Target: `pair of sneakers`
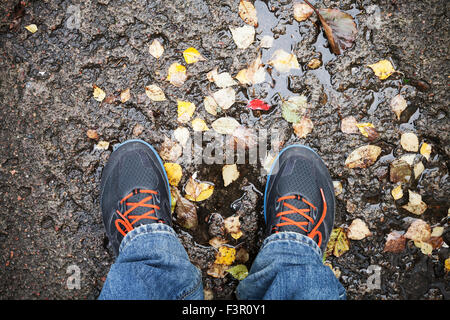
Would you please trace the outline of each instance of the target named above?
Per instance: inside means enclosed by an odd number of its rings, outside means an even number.
[[[324,252],[334,223],[335,205],[334,191],[331,178],[326,166],[319,156],[311,149],[302,145],[292,145],[283,149],[275,160],[267,179],[264,198],[264,213],[266,224],[266,236],[280,232],[297,232],[307,236],[315,241]],[[171,197],[168,179],[162,161],[153,147],[144,141],[138,140],[130,140],[121,144],[111,155],[102,173],[101,184],[101,208],[107,235],[116,254],[118,254],[120,243],[127,233],[141,225],[152,223],[164,223],[172,227],[171,204]]]

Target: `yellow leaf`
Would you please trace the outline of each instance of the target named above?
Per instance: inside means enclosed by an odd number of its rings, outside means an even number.
[[[37,28],[36,24],[31,24],[24,27],[30,32],[33,33],[37,32],[38,28]]]
[[[187,49],[182,53],[187,64],[190,64],[195,63],[199,61],[204,61],[205,59],[198,51],[198,50],[192,47],[191,47]]]
[[[258,26],[257,12],[256,9],[252,3],[246,0],[241,0],[239,6],[239,15],[245,23],[253,26],[256,27]]]
[[[174,186],[178,186],[182,176],[182,169],[180,165],[176,163],[165,163],[164,166],[165,169],[168,177],[169,183],[170,185]]]
[[[178,87],[180,87],[183,85],[187,78],[186,72],[186,68],[182,65],[178,63],[173,63],[169,68],[168,73],[167,80],[172,84]]]
[[[241,231],[234,233],[230,233],[231,237],[232,237],[237,240],[238,239],[243,235],[242,231]]]
[[[393,195],[394,200],[397,200],[403,197],[403,193],[401,184],[400,184],[391,191],[392,197]]]
[[[196,201],[196,202],[205,200],[209,198],[213,193],[214,189],[214,185],[210,184],[211,183],[200,182],[191,177],[188,181],[185,187],[185,190],[186,194],[185,198],[192,201]]]
[[[337,257],[341,256],[343,254],[347,251],[349,250],[349,243],[346,234],[345,230],[342,228],[334,228],[332,231],[325,253],[325,257],[329,256],[331,254],[335,255]]]
[[[193,120],[192,121],[192,126],[194,131],[205,131],[209,130],[209,129],[206,123],[203,119],[197,118]]]
[[[106,97],[106,93],[100,88],[96,85],[94,83],[93,87],[94,91],[93,90],[93,95],[94,99],[100,102]]]
[[[363,136],[368,137],[369,135],[366,129],[367,128],[374,128],[373,124],[371,123],[357,123],[356,125],[359,129],[362,135],[365,135]]]
[[[297,60],[297,58],[294,54],[290,54],[285,51],[281,49],[277,49],[279,50],[276,50],[271,59],[268,63],[273,66],[277,69],[277,71],[284,73],[285,72],[289,72],[291,68],[292,69],[300,69],[299,64]]]
[[[420,149],[420,154],[421,154],[428,160],[429,160],[431,153],[432,148],[430,144],[424,143],[423,143]]]
[[[225,246],[221,246],[223,247],[220,247],[218,252],[216,255],[216,259],[214,263],[216,264],[223,265],[230,265],[234,262],[236,253],[236,250],[233,248]]]
[[[395,70],[392,65],[390,61],[386,60],[382,60],[374,64],[368,65],[374,72],[377,77],[382,80],[386,79],[395,72]]]
[[[446,272],[450,272],[450,258],[448,258],[446,259],[444,265],[445,263],[445,268]]]
[[[178,116],[177,120],[182,123],[186,123],[189,121],[193,114],[196,108],[195,104],[191,103],[192,102],[177,100],[178,106]]]

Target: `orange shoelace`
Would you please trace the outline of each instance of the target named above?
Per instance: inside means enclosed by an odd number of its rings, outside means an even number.
[[[296,226],[307,233],[307,236],[313,239],[317,236],[318,238],[318,244],[320,248],[322,240],[322,234],[318,229],[322,223],[326,215],[327,211],[327,206],[324,194],[322,189],[320,189],[322,197],[323,203],[323,211],[321,217],[317,223],[309,233],[305,227],[310,223],[314,224],[314,219],[307,214],[312,210],[310,209],[299,209],[292,205],[288,203],[284,202],[282,205],[291,210],[279,212],[275,217],[281,217],[281,222],[275,225],[274,230],[282,226],[292,225]],[[291,199],[296,199],[302,201],[314,210],[318,209],[311,203],[302,197],[298,195],[291,195],[278,198],[276,202],[279,202]],[[294,221],[286,216],[290,214],[299,214],[308,221]]]
[[[146,219],[159,220],[156,216],[152,215],[155,211],[160,209],[160,207],[156,205],[145,203],[153,198],[152,194],[157,194],[157,192],[152,190],[142,190],[136,189],[121,200],[119,204],[123,204],[125,201],[125,205],[131,207],[123,213],[116,209],[117,214],[122,218],[115,220],[115,225],[118,231],[124,236],[130,231],[134,229],[133,225],[142,219]],[[151,194],[138,202],[126,202],[129,198],[139,193]],[[130,213],[139,207],[153,208],[147,212],[143,214],[135,215],[130,215]]]

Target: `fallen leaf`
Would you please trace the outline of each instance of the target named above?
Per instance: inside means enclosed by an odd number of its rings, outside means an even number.
[[[414,191],[408,190],[409,194],[409,202],[405,205],[401,207],[403,208],[410,212],[414,214],[419,215],[423,214],[427,209],[427,207],[426,203],[422,201],[422,196]]]
[[[374,164],[381,153],[381,148],[377,146],[371,145],[367,145],[358,148],[353,151],[346,159],[345,164],[348,168],[365,168]]]
[[[290,54],[283,50],[284,49],[279,49],[274,52],[274,53],[271,59],[268,63],[272,66],[278,71],[282,73],[284,73],[288,72],[292,69],[300,69],[297,59],[297,58],[294,54]]]
[[[177,141],[183,146],[185,146],[190,137],[190,133],[188,129],[184,127],[180,127],[174,130],[174,136]]]
[[[173,63],[169,68],[168,73],[167,80],[172,84],[177,87],[181,87],[187,79],[186,68],[182,65],[178,63]]]
[[[360,131],[361,134],[366,137],[370,139],[368,140],[375,140],[378,136],[378,134],[374,127],[372,123],[357,123],[356,125]]]
[[[427,143],[424,142],[421,147],[420,150],[420,154],[424,156],[427,160],[427,162],[430,158],[431,153],[432,149],[431,145]]]
[[[224,225],[226,232],[230,233],[237,233],[241,231],[240,228],[241,224],[239,218],[240,217],[235,215],[229,217],[224,220]]]
[[[391,109],[396,115],[397,116],[397,120],[400,120],[400,117],[402,113],[407,107],[407,103],[403,96],[400,93],[393,98],[392,99],[390,103]]]
[[[213,75],[213,80],[217,87],[218,86],[220,88],[225,88],[237,85],[236,81],[234,81],[230,74],[228,72],[224,72],[216,75]]]
[[[217,91],[213,94],[213,97],[219,107],[224,110],[228,109],[235,103],[236,95],[236,94],[233,88],[229,87],[227,88],[221,89]]]
[[[367,237],[372,235],[371,231],[370,231],[365,222],[358,218],[353,220],[347,231],[347,237],[352,240],[361,240]]]
[[[450,257],[446,259],[444,263],[446,272],[450,272]]]
[[[224,185],[225,187],[232,183],[233,181],[237,180],[239,176],[239,171],[237,170],[237,166],[236,164],[233,164],[229,165],[224,165],[224,167],[222,169],[222,176],[224,181]]]
[[[159,153],[162,159],[169,162],[176,162],[176,161],[182,154],[182,149],[181,145],[171,140],[166,137],[164,141],[161,146],[160,152]]]
[[[154,58],[158,59],[161,57],[164,52],[164,48],[160,42],[156,39],[154,39],[152,43],[149,47],[149,52]]]
[[[339,257],[347,251],[349,250],[349,242],[347,238],[346,233],[344,229],[339,227],[340,228],[334,228],[331,233],[327,247],[325,251],[324,257],[328,257],[332,254],[337,257]]]
[[[221,117],[223,118],[219,118],[212,123],[211,125],[214,130],[218,133],[223,134],[233,135],[235,129],[239,127],[241,125],[234,118],[230,117]]]
[[[203,290],[204,296],[204,300],[214,300],[214,294],[212,290],[210,289],[205,289]]]
[[[294,3],[293,7],[294,15],[295,20],[296,20],[299,22],[305,21],[306,20],[311,16],[314,11],[311,7],[306,4],[300,3],[296,2],[298,3]]]
[[[339,181],[333,181],[333,185],[335,196],[337,196],[343,192],[343,187],[341,182]]]
[[[29,32],[33,33],[37,32],[38,29],[36,24],[31,24],[26,26],[25,25],[25,30],[26,28]]]
[[[213,277],[218,278],[224,278],[226,274],[226,270],[230,267],[226,266],[228,265],[216,264],[215,263],[211,265],[211,267],[207,270],[207,274]]]
[[[214,82],[215,77],[218,75],[218,67],[215,67],[214,69],[207,73],[207,78],[210,82]]]
[[[197,210],[195,205],[188,200],[181,196],[181,195],[177,189],[175,189],[176,203],[175,211],[177,218],[177,222],[183,227],[187,229],[194,229],[197,227],[198,223]]]
[[[206,60],[198,51],[198,50],[192,47],[190,47],[183,52],[183,56],[187,64],[190,64],[195,63],[199,61],[202,61]]]
[[[272,36],[266,35],[261,39],[260,43],[260,47],[264,48],[268,48],[267,49],[272,47],[274,40],[274,38]]]
[[[248,270],[246,266],[242,264],[240,264],[228,269],[226,272],[230,273],[234,278],[240,281],[244,279],[248,276]]]
[[[245,263],[249,260],[249,254],[245,248],[241,248],[237,251],[236,256],[236,261],[240,262]]]
[[[314,58],[312,59],[308,62],[307,67],[314,70],[315,69],[319,68],[322,64],[322,61],[321,60],[317,58]]]
[[[149,85],[145,87],[145,92],[148,97],[153,101],[157,102],[161,101],[165,101],[166,99],[165,95],[162,89],[156,85]]]
[[[86,132],[87,137],[94,140],[98,140],[99,136],[96,130],[90,129],[89,128]]]
[[[377,77],[382,80],[386,79],[395,72],[395,70],[392,65],[390,61],[386,60],[382,60],[374,64],[368,65],[374,72]]]
[[[232,135],[233,135],[233,139],[239,149],[240,148],[241,150],[245,150],[245,148],[251,149],[257,146],[257,136],[254,130],[250,128],[247,128],[243,126],[238,126],[234,131]]]
[[[425,168],[422,162],[419,162],[415,164],[413,170],[415,179],[416,179],[422,174],[425,169]]]
[[[413,152],[417,152],[419,149],[419,142],[418,138],[414,133],[410,132],[406,132],[401,135],[401,139],[400,143],[404,150]]]
[[[253,99],[248,103],[247,107],[253,110],[262,110],[266,111],[270,109],[270,106],[263,101],[259,99]]]
[[[298,123],[294,123],[293,126],[294,132],[298,138],[304,138],[312,131],[314,126],[312,121],[308,118],[306,117],[302,117],[302,118]]]
[[[441,237],[444,232],[444,227],[439,226],[432,228],[431,238],[436,237]]]
[[[204,99],[204,104],[205,110],[209,113],[213,115],[217,115],[218,111],[220,111],[221,110],[214,98],[211,96],[206,96]]]
[[[405,238],[410,239],[414,241],[428,241],[431,237],[431,229],[429,225],[423,220],[419,219],[415,219],[410,226],[404,236]]]
[[[219,237],[214,237],[209,240],[209,244],[215,248],[218,248],[222,246],[228,242],[227,240]]]
[[[296,123],[300,121],[304,114],[305,114],[308,107],[307,98],[302,95],[300,96],[291,96],[286,100],[282,102],[282,117],[287,121],[292,123]]]
[[[419,248],[420,248],[422,253],[426,255],[431,255],[433,250],[433,248],[432,244],[429,243],[424,241],[414,241],[414,245]]]
[[[196,108],[195,104],[192,103],[192,102],[177,100],[177,110],[178,116],[177,121],[181,123],[188,123],[191,118]]]
[[[398,185],[398,186],[392,189],[391,194],[393,196],[394,200],[397,200],[402,198],[403,196],[403,192],[401,184]]]
[[[208,131],[209,129],[206,123],[203,119],[197,118],[193,120],[191,122],[193,130],[199,132],[204,131]]]
[[[120,99],[122,103],[126,103],[130,98],[131,96],[130,92],[130,88],[126,88],[128,89],[122,90],[120,95]]]
[[[247,48],[253,43],[255,35],[255,28],[252,26],[246,25],[242,27],[234,28],[230,27],[230,30],[232,34],[233,39],[235,43],[239,49],[245,49]]]
[[[95,145],[95,149],[100,150],[107,150],[109,147],[109,142],[105,141],[100,141]]]
[[[385,245],[383,251],[386,252],[398,253],[403,251],[405,248],[406,242],[406,238],[402,235],[405,233],[397,231],[393,231],[387,235],[387,237]]]
[[[205,200],[209,198],[213,193],[214,189],[214,185],[207,183],[198,181],[192,177],[190,177],[185,187],[186,196],[186,199],[197,202]]]
[[[215,264],[224,265],[230,265],[234,262],[235,258],[236,250],[231,247],[224,246],[220,247],[216,255]]]
[[[240,0],[238,11],[239,15],[245,23],[250,25],[257,28],[258,24],[257,13],[256,9],[252,3],[246,0]]]
[[[93,88],[93,95],[94,99],[100,102],[102,102],[106,96],[106,93],[100,88],[96,85],[94,83]]]
[[[357,133],[358,131],[357,122],[354,116],[349,116],[341,120],[341,131],[345,133],[350,134]]]
[[[178,186],[179,183],[182,177],[182,169],[180,165],[176,163],[171,163],[169,162],[164,164],[164,167],[166,171],[170,185],[174,186]]]
[[[399,159],[392,161],[390,165],[390,181],[394,183],[400,182],[404,182],[405,183],[410,181],[411,177],[411,170],[409,164],[403,160]]]
[[[242,84],[244,85],[257,84],[261,83],[265,81],[265,76],[266,74],[264,66],[261,59],[261,54],[259,53],[257,58],[248,66],[249,67],[240,71],[239,71],[235,78]]]

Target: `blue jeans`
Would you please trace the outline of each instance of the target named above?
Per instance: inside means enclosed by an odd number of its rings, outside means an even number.
[[[173,229],[167,225],[154,223],[141,226],[129,232],[121,243],[118,256],[116,262],[112,265],[100,295],[98,299],[203,299],[202,275],[199,269],[192,265],[186,252]],[[242,299],[346,299],[345,290],[328,266],[323,265],[320,250],[316,243],[306,236],[292,232],[280,232],[266,238],[246,278],[240,282],[237,288],[237,298]]]

